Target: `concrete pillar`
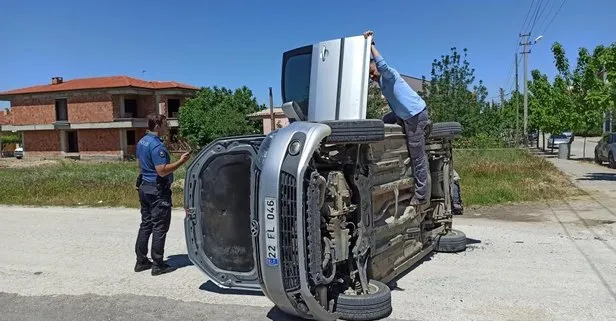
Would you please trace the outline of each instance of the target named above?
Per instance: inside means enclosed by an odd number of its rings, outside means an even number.
[[[128,153],[127,146],[127,138],[126,129],[119,129],[120,136],[119,134],[120,140],[120,159],[123,160],[124,160],[125,155],[129,154]]]
[[[64,130],[60,130],[59,132],[60,138],[60,147],[61,151],[60,155],[65,155],[67,148],[67,136],[65,131]]]
[[[120,101],[120,113],[119,118],[124,118],[125,116],[125,108],[124,95],[120,95],[119,97]]]

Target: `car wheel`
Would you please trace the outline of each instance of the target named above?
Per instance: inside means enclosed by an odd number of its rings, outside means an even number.
[[[328,125],[331,129],[331,134],[326,139],[326,143],[365,143],[383,141],[385,136],[384,122],[382,120],[374,119],[367,119],[365,120],[340,120],[324,121],[321,123]]]
[[[460,135],[462,132],[462,127],[460,123],[456,122],[441,122],[432,124],[431,132],[428,138],[437,138],[454,137]]]
[[[435,249],[436,252],[451,253],[460,252],[466,250],[466,234],[458,230],[452,229],[444,235],[439,235],[433,240],[436,244]]]
[[[599,165],[602,165],[603,162],[602,161],[599,157],[598,153],[597,152],[596,150],[594,153],[594,162]]]
[[[353,321],[366,320],[376,320],[388,317],[392,313],[391,296],[391,291],[389,287],[381,282],[374,280],[369,280],[369,294],[359,295],[340,294],[336,300],[335,311],[340,315],[340,319]]]
[[[608,156],[609,168],[615,169],[616,167],[616,161],[614,159],[613,153],[610,151]]]

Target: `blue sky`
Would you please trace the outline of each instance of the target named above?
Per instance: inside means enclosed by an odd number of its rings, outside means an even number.
[[[491,1],[487,0],[398,1],[278,1],[128,1],[110,0],[104,1],[60,0],[54,1],[2,0],[0,6],[0,91],[49,82],[52,76],[61,76],[65,79],[110,75],[127,75],[150,80],[173,80],[200,86],[223,86],[234,88],[245,85],[252,89],[259,102],[268,104],[268,87],[273,86],[275,103],[280,105],[280,73],[282,52],[319,41],[360,34],[367,29],[373,29],[379,49],[388,62],[402,73],[414,76],[429,75],[432,60],[448,53],[452,46],[468,48],[471,65],[476,69],[476,76],[487,84],[491,97],[498,96],[498,87],[513,88],[512,65],[519,31],[527,32],[530,28],[521,29],[532,0]],[[534,47],[529,57],[529,69],[539,68],[552,77],[555,71],[549,46],[556,40],[563,44],[573,64],[578,46],[591,47],[616,41],[616,19],[612,19],[616,8],[615,0],[567,0],[548,29],[548,24],[563,0],[534,0],[535,6],[540,1],[543,9],[533,28],[533,38],[543,33],[544,38]],[[7,107],[9,102],[0,102],[0,107]]]

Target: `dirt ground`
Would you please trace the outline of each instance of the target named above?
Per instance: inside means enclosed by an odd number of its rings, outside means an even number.
[[[54,164],[58,162],[57,160],[37,160],[17,159],[12,157],[10,158],[0,158],[0,169],[7,168],[26,168]]]

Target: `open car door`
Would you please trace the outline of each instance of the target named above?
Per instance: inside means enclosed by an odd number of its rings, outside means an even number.
[[[255,159],[264,135],[228,137],[215,140],[202,150],[187,169],[184,187],[184,201],[186,211],[185,232],[188,254],[191,261],[219,286],[225,288],[260,291],[258,271],[255,261],[253,237],[251,233],[251,224],[253,220],[251,212],[252,202],[251,197],[253,185],[251,171],[252,160]]]

